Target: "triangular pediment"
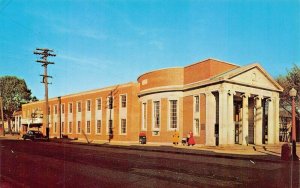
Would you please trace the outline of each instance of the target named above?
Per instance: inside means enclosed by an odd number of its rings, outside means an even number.
[[[251,86],[274,90],[282,91],[283,90],[281,86],[265,71],[262,67],[257,64],[253,64],[253,65],[247,67],[243,69],[239,69],[241,70],[234,73],[235,74],[228,75],[227,79],[233,82],[234,82]]]

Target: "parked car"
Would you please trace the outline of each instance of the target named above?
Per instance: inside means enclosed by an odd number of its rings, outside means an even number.
[[[33,140],[38,139],[42,139],[44,138],[44,134],[43,136],[42,132],[33,130],[28,130],[30,131],[26,131],[28,132],[21,137],[25,140],[28,139]]]

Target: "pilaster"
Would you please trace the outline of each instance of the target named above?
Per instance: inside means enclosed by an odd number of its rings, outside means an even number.
[[[279,123],[279,107],[280,109],[279,104],[280,100],[279,97],[276,97],[274,98],[275,102],[275,131],[274,129],[275,133],[275,144],[279,144],[279,128],[280,130]]]
[[[256,101],[255,108],[256,106],[255,123],[255,144],[258,145],[262,145],[262,136],[263,132],[262,134],[263,120],[262,122],[263,118],[262,102],[262,98],[261,96],[257,96],[256,98],[255,96],[255,103]]]
[[[228,95],[227,91],[223,90],[220,90],[219,93],[219,144],[222,145],[227,145],[227,132],[228,127],[227,118],[228,116],[227,111],[228,113],[227,106],[227,95]]]
[[[228,90],[227,101],[228,99],[227,107],[227,111],[228,117],[227,122],[228,120],[228,125],[227,134],[228,144],[235,144],[235,130],[234,113],[234,95],[237,93],[233,91]]]
[[[214,146],[216,145],[214,132],[215,132],[214,128],[215,129],[216,111],[216,102],[215,97],[211,92],[207,92],[206,94],[205,92],[206,98],[206,145],[210,146]]]
[[[275,138],[275,126],[274,122],[275,124],[274,118],[275,120],[274,115],[275,115],[274,106],[274,100],[275,99],[271,98],[267,100],[268,102],[268,144],[274,144]]]
[[[250,95],[247,93],[246,93],[242,95],[242,101],[243,105],[242,112],[242,145],[248,145],[248,138],[249,140],[248,133],[248,128],[249,124],[248,115],[248,99]]]

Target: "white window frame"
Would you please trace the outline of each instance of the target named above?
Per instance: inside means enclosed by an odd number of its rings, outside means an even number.
[[[194,118],[193,125],[193,130],[194,136],[200,136],[201,132],[201,129],[200,118]],[[196,127],[196,123],[197,121],[195,120],[198,120],[199,127],[199,131],[197,133],[196,129],[197,131]]]
[[[64,114],[65,112],[65,104],[63,102],[61,105],[61,114]]]
[[[193,130],[194,136],[198,137],[198,135],[199,137],[201,132],[201,128],[200,115],[201,111],[200,107],[201,103],[201,98],[200,94],[198,94],[193,96]],[[199,123],[199,132],[196,131],[196,119],[198,119]],[[198,98],[198,104],[197,106],[197,102],[196,98]],[[197,108],[198,106],[198,110],[197,112]]]
[[[73,129],[72,125],[73,125],[72,121],[69,121],[68,124],[68,134],[72,134],[73,130],[72,127]],[[71,130],[70,132],[70,128],[71,126]],[[71,125],[70,126],[70,124],[71,124]]]
[[[141,130],[145,130],[143,131],[147,130],[147,102],[142,102],[142,114],[141,112],[142,116],[142,121]]]
[[[64,134],[65,133],[64,129],[65,131],[65,125],[63,120],[61,123],[61,133]]]
[[[95,101],[96,107],[96,111],[101,111],[102,109],[102,98],[100,97],[101,98],[96,98]],[[100,100],[100,109],[98,109],[99,101],[97,100]]]
[[[76,101],[76,111],[77,113],[81,113],[82,111],[82,101],[80,100],[81,101]],[[78,109],[79,106],[79,102],[80,104],[80,111],[78,111],[79,107]]]
[[[152,124],[152,130],[155,131],[160,131],[161,127],[161,100],[155,100],[151,103],[153,104],[152,107],[153,105],[152,110],[152,121],[153,119]],[[155,111],[156,113],[155,108],[155,103],[158,102],[159,104],[159,126],[157,129],[155,126],[155,121],[156,123],[155,118]]]
[[[180,129],[179,128],[179,100],[177,99],[168,99],[168,117],[167,115],[168,119],[168,130],[172,131]],[[176,101],[176,117],[177,115],[176,120],[176,128],[172,128],[171,125],[171,101]]]
[[[90,120],[86,120],[85,133],[86,134],[91,134],[91,121]],[[87,132],[87,131],[88,121],[90,125],[90,132]]]
[[[80,134],[82,130],[81,123],[83,121],[79,120],[81,121],[78,120],[76,124],[76,133],[79,134]],[[78,132],[78,122],[80,122],[80,126],[79,124],[80,129]]]
[[[73,102],[69,102],[68,105],[68,114],[72,114],[73,112]],[[72,106],[72,108],[70,108],[70,103]],[[72,109],[71,111],[69,110]]]
[[[193,112],[198,113],[200,112],[200,95],[194,95],[193,98]],[[197,102],[196,97],[198,100],[198,104],[197,106]]]
[[[120,121],[120,133],[119,131],[120,135],[127,135],[127,120],[126,118],[121,118]],[[125,131],[126,131],[124,134],[122,131],[122,120],[125,120]]]
[[[119,100],[120,106],[119,104],[120,108],[124,108],[122,109],[127,108],[127,100],[128,102],[127,94],[120,94],[120,99]],[[124,95],[125,97],[125,101],[126,99],[125,103],[125,107],[121,106],[123,105],[122,98]]]
[[[95,125],[95,134],[97,135],[101,135],[102,133],[102,120],[101,119],[97,119]],[[100,132],[98,132],[98,121],[100,121]]]
[[[91,106],[92,106],[92,102],[91,99],[88,99],[86,100],[86,105],[85,106],[86,106],[86,112],[91,112]],[[89,102],[89,108],[88,108],[88,102]],[[88,109],[89,109],[89,110]]]
[[[54,133],[57,133],[57,122],[54,122]]]
[[[58,113],[58,105],[56,103],[54,106],[54,114],[57,115]]]

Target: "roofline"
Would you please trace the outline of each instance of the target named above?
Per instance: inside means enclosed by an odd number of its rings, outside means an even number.
[[[230,62],[220,60],[215,58],[206,58],[208,59],[204,59],[204,60],[193,63],[186,66],[184,68],[192,66],[197,64],[200,63],[207,61],[212,60],[224,63],[231,65],[238,66],[236,67],[240,67],[242,66],[232,63],[228,63]]]
[[[284,90],[281,85],[276,82],[276,79],[275,81],[271,75],[269,75],[269,74],[258,62],[254,62],[256,63],[249,64],[242,67],[240,68],[244,68],[244,70],[238,73],[232,74],[234,75],[229,76],[229,78],[232,78],[237,76],[243,73],[256,67],[258,67],[270,82],[271,82],[282,92]]]
[[[187,65],[182,67],[176,66],[178,67],[170,67],[158,69],[149,71],[142,74],[137,78],[137,80],[141,79],[139,78],[147,74],[152,73],[158,71],[169,69],[171,69],[182,68],[182,69],[195,65],[199,63],[202,63],[207,61],[212,60],[224,63],[231,65],[237,66],[238,67],[242,67],[236,64],[231,63],[224,61],[213,58],[208,58],[203,60]]]
[[[149,71],[142,74],[137,78],[137,80],[141,79],[139,78],[147,74],[159,71],[170,69],[182,69],[185,67],[181,67],[177,66],[178,67],[172,67],[162,68],[154,70]]]
[[[109,90],[119,86],[120,87],[125,87],[130,85],[137,84],[136,82],[130,82],[122,84],[117,84],[112,86],[108,86],[103,88],[94,89],[80,92],[71,94],[66,94],[68,95],[61,96],[61,99],[65,99],[66,98],[77,96],[79,95],[90,94],[103,91]],[[39,100],[41,101],[30,102],[32,103],[23,104],[24,106],[29,105],[41,103],[45,102],[45,100]],[[55,97],[53,97],[48,100],[51,101],[56,100],[59,96]]]

